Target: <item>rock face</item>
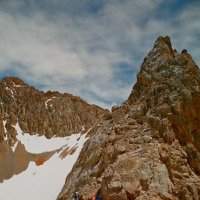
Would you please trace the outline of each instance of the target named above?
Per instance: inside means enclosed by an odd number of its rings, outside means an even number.
[[[90,105],[84,101],[79,97],[74,96],[70,94],[62,94],[58,92],[41,92],[34,88],[29,86],[17,77],[8,77],[0,81],[0,184],[5,180],[10,179],[13,175],[17,175],[29,168],[28,167],[30,162],[35,162],[36,165],[41,165],[57,152],[56,151],[39,153],[35,154],[28,152],[15,135],[17,134],[16,123],[18,123],[23,132],[33,135],[35,134],[44,135],[48,138],[55,136],[68,136],[74,133],[85,133],[103,116],[110,112],[95,105]],[[70,150],[65,153],[68,153]]]
[[[171,43],[169,37],[159,37],[156,41],[153,48],[144,60],[137,78],[137,82],[134,86],[129,98],[119,107],[114,107],[111,114],[94,125],[90,133],[90,138],[86,143],[78,159],[71,172],[66,179],[66,182],[58,198],[60,200],[71,200],[73,192],[79,191],[89,195],[93,193],[100,193],[104,200],[178,200],[200,200],[200,194],[200,115],[200,73],[199,69],[185,49],[180,53],[172,49]]]
[[[17,77],[8,77],[0,81],[0,152],[5,150],[7,145],[11,146],[15,143],[16,137],[16,131],[13,126],[18,122],[23,132],[27,132],[31,134],[36,134],[45,135],[48,139],[55,135],[60,136],[64,136],[79,132],[84,129],[86,130],[90,128],[95,122],[99,120],[103,114],[109,112],[95,105],[90,105],[84,101],[79,97],[71,95],[66,93],[62,94],[58,92],[48,92],[44,93],[34,88],[29,86]]]

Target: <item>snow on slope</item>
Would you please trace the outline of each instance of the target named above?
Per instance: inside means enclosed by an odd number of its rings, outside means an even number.
[[[45,101],[45,105],[47,109],[48,107],[48,102],[57,97],[53,97]],[[51,107],[54,105],[50,104]]]
[[[4,132],[7,133],[7,132],[6,125],[6,120],[3,120],[3,124]],[[6,135],[5,140],[9,139],[8,138],[7,134]]]
[[[6,124],[6,120],[3,120],[3,125],[5,134],[7,131],[5,126]]]
[[[19,126],[18,122],[15,126],[13,126],[17,131],[18,135],[17,136],[18,141],[22,141],[20,142],[25,145],[25,148],[28,152],[33,153],[40,153],[44,152],[51,151],[58,149],[66,145],[71,148],[78,144],[77,139],[81,137],[81,135],[80,133],[71,135],[72,136],[60,137],[54,137],[50,139],[48,139],[44,136],[35,135],[31,135],[27,133],[23,133],[23,132]]]
[[[43,137],[35,136],[31,136],[28,134],[23,135],[21,129],[17,123],[15,127],[18,133],[17,137],[25,146],[26,150],[35,153],[54,150],[63,147],[63,150],[67,147],[71,148],[75,146],[77,147],[76,151],[71,155],[69,155],[62,159],[61,158],[62,151],[56,153],[47,161],[43,165],[37,166],[34,162],[30,162],[27,170],[18,175],[13,176],[11,179],[7,180],[0,184],[0,200],[56,200],[56,199],[64,184],[66,177],[71,170],[78,157],[83,146],[87,139],[86,135],[76,134],[63,138],[57,138],[47,139]]]

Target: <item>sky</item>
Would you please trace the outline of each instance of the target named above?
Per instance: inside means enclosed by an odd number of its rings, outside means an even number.
[[[50,90],[70,93],[74,95],[79,96],[88,102],[96,104],[105,108],[109,108],[113,105],[120,104],[127,99],[136,80],[136,76],[139,70],[144,58],[152,48],[155,41],[159,36],[169,35],[173,45],[179,52],[186,48],[198,66],[200,63],[200,58],[199,54],[200,44],[200,0],[90,0],[0,0],[0,80],[6,76],[17,76],[29,84],[40,90],[46,91]]]

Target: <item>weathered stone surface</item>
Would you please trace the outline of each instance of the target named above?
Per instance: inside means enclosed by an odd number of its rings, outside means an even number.
[[[10,140],[15,140],[15,130],[12,126],[19,122],[20,126],[23,131],[28,133],[33,134],[37,133],[41,135],[45,135],[46,137],[50,138],[54,135],[62,136],[67,135],[81,131],[83,126],[87,131],[104,113],[104,115],[110,111],[106,111],[95,105],[90,105],[82,100],[80,97],[75,96],[66,93],[62,94],[58,92],[53,92],[49,91],[45,93],[39,91],[34,88],[29,86],[22,81],[18,78],[14,77],[8,77],[0,81],[0,142],[3,141],[3,136],[7,135]],[[6,127],[7,131],[5,134],[2,125],[3,120],[6,121]]]
[[[90,105],[82,100],[81,98],[68,94],[62,94],[58,92],[41,92],[32,87],[29,86],[17,77],[8,77],[0,81],[0,182],[10,178],[14,175],[22,172],[27,169],[30,161],[34,161],[37,165],[41,165],[48,159],[52,152],[48,152],[45,154],[34,155],[29,153],[18,143],[15,154],[11,149],[17,141],[14,125],[18,122],[22,130],[31,134],[45,135],[48,139],[54,136],[64,136],[74,134],[72,133],[85,132],[90,128],[103,116],[107,113],[110,115],[110,112],[94,105]]]
[[[66,177],[66,182],[58,198],[59,199],[71,199],[72,194],[75,190],[83,192],[88,195],[92,192],[100,192],[104,200],[134,200],[179,200],[200,199],[200,134],[200,73],[198,68],[189,54],[184,50],[181,54],[173,50],[169,37],[159,37],[156,41],[153,48],[144,60],[137,78],[137,82],[134,86],[129,98],[120,106],[112,108],[112,117],[102,119],[99,126],[94,126],[92,133],[79,158],[71,173]]]

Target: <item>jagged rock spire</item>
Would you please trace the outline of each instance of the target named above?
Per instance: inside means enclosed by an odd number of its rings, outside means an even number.
[[[158,37],[154,44],[154,48],[161,47],[161,48],[165,47],[167,50],[167,48],[171,51],[173,51],[171,41],[169,36],[164,36],[166,37],[161,36],[159,37]]]
[[[155,42],[153,48],[145,58],[142,64],[141,69],[137,77],[137,81],[133,88],[133,89],[128,99],[129,103],[132,103],[140,99],[137,98],[142,98],[142,95],[146,95],[149,90],[151,86],[157,84],[158,86],[161,82],[165,82],[166,84],[170,84],[174,81],[177,82],[181,80],[185,74],[193,75],[199,77],[199,69],[188,52],[184,50],[179,54],[175,49],[173,50],[169,36],[164,37],[160,36]]]
[[[156,41],[153,48],[146,57],[137,76],[137,81],[127,101],[123,103],[121,107],[113,110],[111,118],[101,122],[99,126],[95,127],[91,136],[82,152],[80,157],[73,170],[66,179],[66,183],[58,198],[60,200],[71,199],[74,190],[90,194],[91,191],[101,193],[104,200],[118,199],[123,200],[133,199],[144,200],[148,199],[161,200],[196,199],[200,199],[200,138],[200,73],[198,68],[185,49],[180,53],[173,49],[169,37],[165,37],[159,37]]]

